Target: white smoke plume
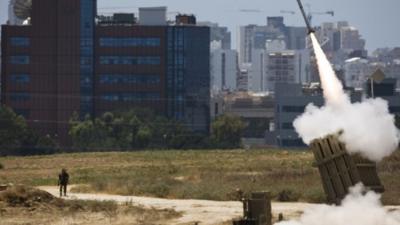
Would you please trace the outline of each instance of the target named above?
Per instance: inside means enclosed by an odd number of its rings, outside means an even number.
[[[321,83],[326,103],[323,107],[319,108],[311,104],[306,108],[305,113],[296,119],[293,124],[299,135],[303,138],[304,142],[308,144],[315,139],[322,138],[328,135],[341,132],[339,139],[346,145],[346,149],[351,153],[359,153],[363,156],[369,159],[377,162],[390,155],[396,150],[399,142],[399,132],[394,124],[394,116],[389,113],[388,104],[385,100],[379,98],[375,99],[367,99],[360,103],[356,103],[352,104],[349,98],[343,90],[342,85],[336,76],[328,60],[322,50],[314,34],[312,32],[311,37],[317,59]],[[279,223],[275,225],[343,225],[347,224],[352,225],[400,225],[400,213],[390,212],[383,207],[380,200],[380,195],[373,192],[364,193],[363,186],[360,184],[350,189],[350,193],[342,202],[341,206],[320,205],[308,210],[303,214],[299,221],[291,221]]]
[[[323,88],[326,105],[320,108],[311,104],[307,107],[305,113],[296,119],[293,124],[298,134],[302,137],[303,141],[307,144],[316,139],[324,137],[331,134],[335,134],[341,131],[343,132],[339,138],[346,146],[349,153],[359,153],[363,156],[373,161],[377,162],[390,155],[396,150],[399,142],[399,133],[394,123],[394,116],[389,113],[388,104],[385,100],[379,98],[373,99],[367,99],[360,103],[356,103],[352,104],[343,89],[342,85],[336,76],[328,60],[322,50],[314,34],[311,34],[320,74],[322,88]]]
[[[380,201],[380,196],[372,191],[362,195],[364,187],[360,184],[350,189],[350,193],[342,202],[341,206],[329,205],[322,205],[310,208],[304,212],[299,221],[287,221],[278,223],[274,225],[351,225],[400,225],[400,212],[391,212],[383,207]]]
[[[394,124],[394,117],[389,113],[387,101],[378,98],[376,99],[368,99],[360,103],[344,103],[338,107],[327,105],[319,108],[311,104],[306,108],[306,112],[294,121],[294,126],[296,130],[300,135],[305,143],[308,144],[316,138],[322,138],[330,134],[335,134],[342,130],[343,132],[339,137],[340,141],[346,144],[346,148],[349,153],[359,153],[363,156],[373,161],[377,162],[390,155],[395,151],[398,145],[398,131]]]
[[[314,33],[311,33],[310,36],[312,41],[315,54],[317,58],[318,69],[320,74],[321,85],[323,90],[324,95],[327,105],[340,105],[344,103],[349,101],[348,96],[344,93],[342,83],[337,77],[330,63],[319,44],[319,43]]]

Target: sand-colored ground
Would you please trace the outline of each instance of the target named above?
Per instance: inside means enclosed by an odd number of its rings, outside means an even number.
[[[239,218],[242,214],[242,206],[241,202],[229,201],[185,200],[130,196],[113,195],[98,193],[90,193],[86,194],[76,193],[68,193],[68,197],[62,199],[58,198],[58,188],[53,186],[43,186],[39,190],[25,187],[21,188],[16,187],[4,192],[0,192],[0,224],[10,225],[31,224],[71,225],[93,225],[97,224],[118,225],[225,225],[232,225],[232,219]],[[278,214],[282,213],[285,220],[292,219],[297,219],[303,213],[305,209],[314,207],[319,205],[304,203],[288,203],[272,202],[273,221],[276,221]],[[400,210],[400,206],[386,207],[391,210]]]
[[[210,225],[231,224],[231,220],[239,217],[243,214],[242,207],[242,202],[226,201],[221,202],[217,201],[195,200],[185,200],[165,199],[146,197],[126,196],[102,194],[89,194],[69,193],[68,199],[98,200],[103,201],[115,201],[122,204],[128,202],[131,204],[146,208],[163,209],[173,209],[181,214],[183,216],[165,223],[167,225],[183,225],[189,224],[194,225],[197,221],[199,225]],[[272,202],[272,211],[275,221],[279,213],[283,214],[285,219],[295,219],[299,217],[305,209],[315,206],[317,204],[301,203],[288,203]],[[56,196],[59,194],[57,187],[39,187],[42,189]]]
[[[173,220],[180,217],[181,214],[171,209],[158,210],[153,208],[146,208],[129,204],[118,204],[114,201],[90,201],[75,199],[66,200],[54,196],[48,192],[25,186],[18,185],[9,187],[5,190],[0,190],[0,224],[3,225],[100,225],[139,225],[137,224],[150,225],[174,224]]]

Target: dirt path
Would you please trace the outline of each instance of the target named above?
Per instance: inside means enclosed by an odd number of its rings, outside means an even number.
[[[86,194],[70,193],[67,199],[97,200],[102,201],[112,200],[121,203],[129,202],[135,205],[147,208],[164,209],[173,209],[178,212],[182,212],[182,217],[173,222],[176,224],[193,224],[197,222],[202,225],[213,225],[220,224],[238,217],[242,216],[243,213],[242,208],[242,203],[238,202],[228,201],[220,202],[216,201],[198,200],[175,200],[145,197],[125,196],[102,194]],[[300,203],[273,203],[272,207],[274,216],[282,213],[287,218],[297,217],[302,213],[305,208],[312,206],[312,204]],[[58,187],[40,187],[40,189],[47,191],[55,196],[59,196]]]
[[[70,193],[67,199],[95,200],[102,201],[115,201],[122,204],[128,202],[134,205],[147,208],[164,209],[173,209],[178,212],[182,213],[183,216],[169,224],[180,225],[188,224],[192,225],[197,222],[201,225],[218,225],[238,217],[242,216],[242,204],[239,202],[234,202],[226,201],[222,202],[202,200],[176,200],[145,197],[125,196],[102,194],[86,194]],[[315,204],[301,203],[280,203],[272,202],[272,213],[275,218],[279,213],[283,213],[285,219],[294,219],[299,217],[305,209],[316,205]],[[60,195],[57,187],[41,187],[39,188],[56,196]]]

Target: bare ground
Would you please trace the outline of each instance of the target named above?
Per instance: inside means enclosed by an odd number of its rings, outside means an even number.
[[[183,216],[161,224],[168,225],[194,225],[196,222],[201,225],[212,225],[231,224],[230,221],[235,218],[239,218],[243,214],[241,202],[229,201],[218,201],[196,200],[179,200],[165,199],[146,197],[126,196],[103,194],[86,194],[70,193],[67,199],[99,200],[103,201],[107,201],[111,200],[123,204],[127,202],[134,205],[146,208],[152,208],[160,210],[173,209]],[[318,204],[300,203],[287,203],[273,202],[272,207],[273,221],[275,221],[279,214],[282,213],[285,220],[292,219],[298,219],[304,210],[310,207],[316,206]],[[39,187],[42,189],[54,195],[58,195],[58,191],[57,187]],[[400,206],[388,206],[388,208],[395,210],[400,210]]]
[[[180,216],[180,214],[173,210],[159,210],[152,208],[145,208],[128,204],[118,204],[113,201],[92,201],[65,199],[58,198],[45,191],[40,190],[24,186],[13,186],[4,191],[0,191],[0,224],[3,225],[60,225],[109,225],[134,225],[143,224],[147,225],[170,224],[170,221]]]
[[[22,187],[22,191],[17,188],[6,192],[0,192],[0,225],[33,225],[40,224],[63,225],[95,225],[99,224],[112,225],[192,225],[196,224],[203,225],[228,225],[232,224],[232,219],[239,218],[242,214],[242,206],[241,202],[227,201],[187,200],[166,199],[147,197],[113,195],[97,193],[87,194],[69,193],[69,196],[62,199],[58,198],[58,188],[53,186],[42,186],[40,190]],[[301,203],[286,203],[272,202],[273,221],[276,221],[278,214],[282,213],[285,220],[299,218],[305,209],[317,206],[317,204]],[[388,206],[387,208],[391,210],[400,210],[400,206]]]

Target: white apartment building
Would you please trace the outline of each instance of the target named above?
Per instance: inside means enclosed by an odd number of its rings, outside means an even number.
[[[372,74],[373,70],[372,66],[369,64],[368,60],[360,58],[352,58],[345,61],[345,67],[344,65],[345,74],[344,79],[345,77],[345,83],[347,87],[351,87],[361,89],[363,89],[366,81],[368,80],[370,75]]]

